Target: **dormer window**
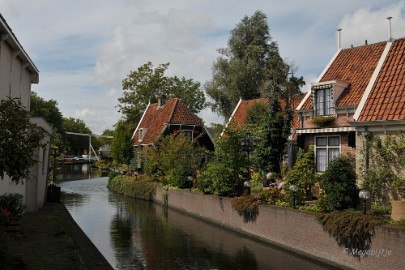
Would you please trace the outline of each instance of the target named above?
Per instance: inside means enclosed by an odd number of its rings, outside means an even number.
[[[143,128],[140,128],[139,131],[139,141],[142,141],[144,137],[145,133],[146,129],[145,131]]]
[[[334,115],[335,113],[336,102],[345,89],[350,85],[345,82],[338,80],[331,81],[323,82],[312,84],[311,88],[313,105],[314,105],[314,111],[315,115],[322,116]]]
[[[315,114],[318,115],[329,115],[333,114],[332,103],[332,97],[331,93],[332,89],[332,85],[331,84],[327,84],[325,85],[317,86],[312,89],[314,91],[315,99],[314,97],[315,103],[314,102],[315,110]]]

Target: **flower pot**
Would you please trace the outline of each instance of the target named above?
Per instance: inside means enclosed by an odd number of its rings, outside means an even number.
[[[405,219],[405,200],[392,200],[391,203],[392,208],[391,217],[394,220],[398,220]]]

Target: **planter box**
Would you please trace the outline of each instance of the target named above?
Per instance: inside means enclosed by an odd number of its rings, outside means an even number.
[[[392,209],[391,218],[394,220],[398,220],[405,219],[405,200],[393,200],[391,201]]]

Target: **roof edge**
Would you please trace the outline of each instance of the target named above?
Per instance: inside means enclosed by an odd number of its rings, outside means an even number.
[[[131,140],[133,140],[138,129],[148,109],[151,104],[149,99],[149,101],[148,104],[142,115],[141,119],[140,119],[136,128],[133,133],[132,138],[131,136]]]
[[[393,43],[393,41],[388,41],[381,56],[368,84],[366,88],[358,106],[354,115],[353,116],[353,121],[357,121],[360,116],[363,109],[377,79],[383,65],[387,57],[391,47]]]
[[[325,67],[317,79],[313,84],[319,83],[321,79],[330,67],[335,60],[339,54],[343,49],[341,48],[339,48],[329,62]],[[298,106],[296,110],[300,111],[303,105],[304,105],[306,101],[311,95],[311,88],[310,88],[306,95],[302,100]]]
[[[241,97],[240,99],[232,113],[228,121],[225,126],[220,135],[222,137],[226,128],[228,127],[232,120],[234,115],[242,102],[243,101]]]

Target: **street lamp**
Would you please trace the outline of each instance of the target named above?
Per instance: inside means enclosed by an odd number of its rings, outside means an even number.
[[[359,193],[359,197],[362,201],[363,214],[366,214],[366,202],[370,197],[370,191],[369,191],[365,189],[361,189]]]
[[[191,191],[192,186],[193,182],[193,176],[189,175],[187,178],[188,180],[189,190]]]
[[[289,189],[292,193],[293,207],[295,210],[296,206],[296,198],[295,198],[297,190],[298,190],[298,186],[293,184],[289,186]]]

